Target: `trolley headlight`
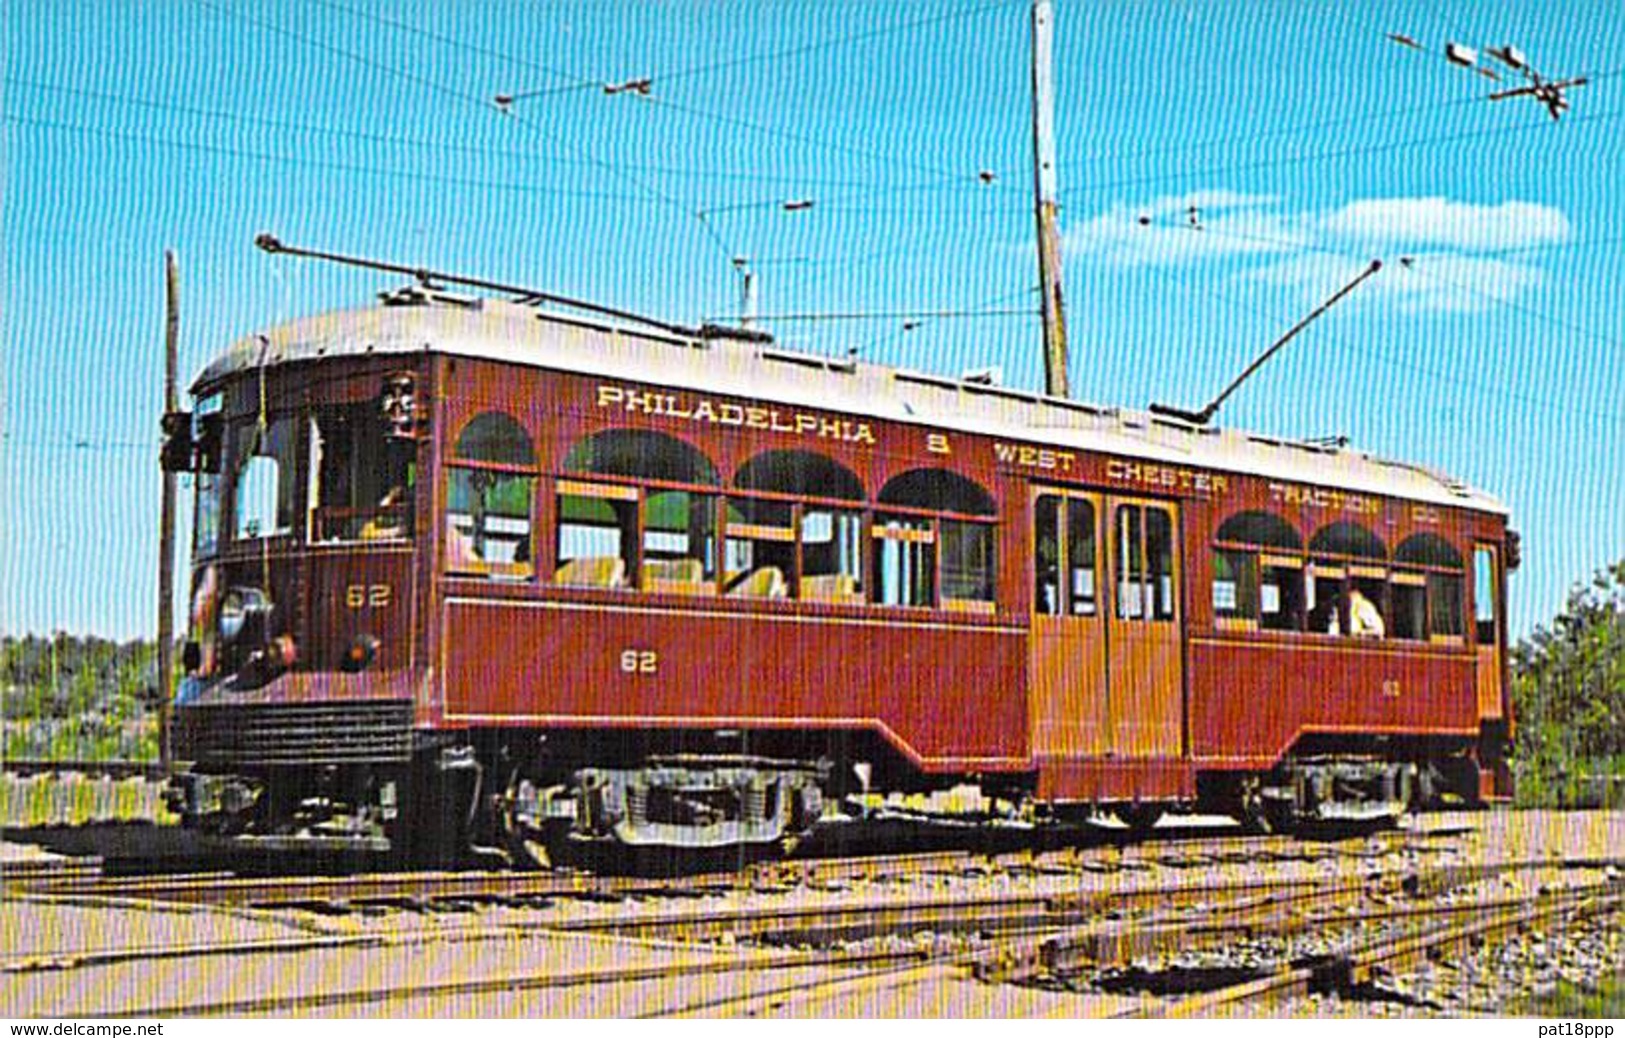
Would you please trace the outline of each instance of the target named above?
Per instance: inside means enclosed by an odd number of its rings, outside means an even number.
[[[263,632],[263,623],[271,610],[271,603],[263,591],[253,587],[240,586],[229,589],[220,605],[219,628],[221,639],[226,646],[235,643],[246,629],[258,627]]]

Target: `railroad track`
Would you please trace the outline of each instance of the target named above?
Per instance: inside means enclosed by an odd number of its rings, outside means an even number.
[[[638,903],[610,916],[520,917],[503,924],[414,931],[308,934],[274,939],[102,950],[0,963],[4,976],[69,974],[216,957],[242,962],[278,957],[447,954],[455,962],[484,962],[495,949],[554,945],[629,950],[629,963],[582,969],[530,968],[406,984],[332,985],[323,973],[309,990],[130,1007],[132,1015],[198,1015],[396,1010],[482,998],[580,998],[589,1007],[608,997],[627,1015],[808,1015],[836,1011],[848,998],[895,999],[937,983],[1045,985],[1052,977],[1085,974],[1177,951],[1186,953],[1243,939],[1331,930],[1353,921],[1393,923],[1402,935],[1483,939],[1543,917],[1518,898],[1460,900],[1454,905],[1417,905],[1519,872],[1572,875],[1624,864],[1619,858],[1557,863],[1544,858],[1463,868],[1361,870],[1357,875],[1243,881],[1083,885],[1088,869],[1077,862],[1079,885],[1042,894],[919,898],[881,884],[859,891],[810,891],[823,903],[792,905],[776,902],[719,912],[715,902],[679,911]],[[348,899],[463,897],[476,893],[522,901],[521,895],[610,899],[766,889],[810,880],[778,874],[702,882],[502,873],[251,879],[216,876],[104,881],[92,877],[25,887],[21,896],[77,900],[116,888],[126,897],[162,895],[169,903],[231,906],[254,903],[274,884],[284,887],[271,904],[305,904],[334,895],[321,885],[341,881]],[[1288,964],[1269,976],[1180,1002],[1132,1001],[1135,1010],[1181,1014],[1325,984],[1335,989],[1435,945],[1397,946],[1390,941],[1312,965]],[[811,880],[839,884],[843,877],[993,868],[996,864],[949,854],[822,864]],[[1543,912],[1617,911],[1622,891],[1616,879],[1574,893],[1546,892]],[[1062,875],[1068,859],[1040,855],[999,866]],[[627,1008],[628,991],[642,1000]]]
[[[22,859],[0,862],[0,880],[7,888],[27,886],[38,886],[100,879],[103,875],[103,860],[99,857],[77,858],[54,857],[50,858]]]
[[[1230,1012],[1247,1003],[1276,1000],[1318,992],[1345,994],[1370,984],[1378,976],[1399,971],[1426,958],[1434,958],[1526,928],[1558,919],[1583,915],[1598,923],[1625,910],[1625,890],[1613,881],[1570,890],[1541,891],[1530,897],[1489,900],[1472,903],[1418,908],[1388,914],[1386,920],[1402,923],[1395,932],[1353,943],[1339,952],[1314,957],[1312,961],[1287,963],[1266,976],[1173,1001],[1138,1015],[1184,1018],[1214,1015],[1218,1011]],[[1332,920],[1310,919],[1308,925],[1324,925]]]
[[[534,873],[476,871],[390,872],[355,875],[240,876],[225,871],[122,877],[101,875],[100,863],[79,869],[69,866],[0,872],[6,890],[13,895],[162,901],[252,907],[323,907],[333,910],[376,903],[419,908],[435,902],[519,902],[563,898],[654,896],[676,897],[793,888],[832,888],[859,882],[914,881],[924,876],[1003,872],[1059,875],[1144,872],[1159,868],[1185,869],[1274,862],[1378,858],[1431,835],[1397,830],[1370,834],[1356,841],[1317,844],[1288,837],[1208,837],[1198,845],[1183,842],[1076,847],[1047,851],[1027,849],[997,853],[956,850],[756,862],[739,870],[660,878],[587,874],[568,870]]]

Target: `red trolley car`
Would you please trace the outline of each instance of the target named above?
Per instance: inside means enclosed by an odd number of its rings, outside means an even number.
[[[1452,478],[1334,446],[1274,439],[993,386],[780,350],[762,336],[671,331],[414,286],[373,307],[293,322],[239,342],[198,376],[191,420],[166,456],[198,472],[187,674],[175,705],[176,756],[190,763],[171,798],[188,823],[245,840],[380,848],[582,840],[692,847],[771,842],[805,832],[852,791],[930,790],[968,782],[1041,816],[1112,810],[1142,824],[1168,808],[1228,812],[1257,827],[1382,816],[1449,793],[1468,801],[1508,794],[1505,581],[1511,543],[1504,506]]]

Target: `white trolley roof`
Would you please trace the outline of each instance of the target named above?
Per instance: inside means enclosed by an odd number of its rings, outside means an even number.
[[[416,295],[416,303],[340,311],[289,322],[237,342],[205,368],[194,383],[195,390],[242,371],[300,362],[347,357],[440,353],[812,408],[1161,462],[1506,514],[1503,503],[1448,476],[1421,467],[1339,447],[1252,435],[1243,431],[1195,427],[1132,410],[1104,407],[865,363],[849,362],[730,339],[689,339],[628,325],[617,326],[497,300]]]

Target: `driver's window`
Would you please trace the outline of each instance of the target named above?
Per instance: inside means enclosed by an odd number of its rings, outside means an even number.
[[[391,434],[392,426],[377,400],[322,408],[310,421],[310,449],[312,473],[310,539],[314,542],[399,540],[412,536],[416,444],[413,439]]]
[[[237,540],[248,540],[288,535],[292,532],[296,508],[297,471],[296,426],[291,418],[281,418],[264,423],[252,422],[237,429],[234,453],[234,510],[233,537]]]

